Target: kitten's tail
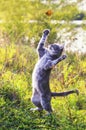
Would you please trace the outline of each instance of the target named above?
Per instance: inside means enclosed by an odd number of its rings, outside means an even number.
[[[51,96],[53,97],[58,96],[66,96],[70,94],[77,93],[75,94],[79,95],[79,92],[76,88],[75,90],[71,90],[69,91],[56,93],[57,92],[51,92]]]

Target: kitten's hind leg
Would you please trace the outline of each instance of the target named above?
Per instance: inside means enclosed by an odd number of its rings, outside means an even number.
[[[36,91],[38,90],[34,90],[33,93],[31,100],[32,102],[36,107],[37,108],[32,108],[29,110],[36,111],[42,111],[43,109],[40,102],[40,96],[38,92]]]
[[[48,113],[52,113],[51,102],[51,96],[47,95],[46,97],[46,95],[42,95],[41,98],[41,102],[42,108],[48,112]]]

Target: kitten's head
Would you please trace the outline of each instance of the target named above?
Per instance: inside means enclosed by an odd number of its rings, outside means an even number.
[[[64,47],[63,45],[53,44],[52,44],[48,46],[48,50],[51,56],[56,56],[57,58],[60,57],[63,51]]]

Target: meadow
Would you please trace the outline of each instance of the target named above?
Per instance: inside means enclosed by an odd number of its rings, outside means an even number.
[[[70,21],[82,18],[81,17],[81,14],[83,14],[83,20],[86,20],[86,12],[81,12],[83,11],[78,10],[76,3],[70,4],[67,3],[63,0],[61,0],[59,4],[53,3],[49,0],[47,2],[47,4],[43,4],[40,0],[35,1],[19,0],[11,0],[4,1],[6,0],[1,0],[0,7],[0,130],[86,130],[86,54],[80,54],[77,52],[65,52],[67,55],[67,59],[57,65],[53,70],[50,77],[50,82],[51,90],[57,92],[62,92],[67,90],[78,89],[79,91],[79,95],[74,94],[66,97],[62,97],[52,98],[52,102],[53,112],[51,115],[46,116],[46,112],[44,111],[40,113],[38,112],[34,112],[30,111],[31,107],[36,107],[31,103],[32,85],[32,72],[35,65],[38,59],[36,48],[39,40],[42,34],[43,29],[48,28],[52,31],[51,32],[48,40],[45,44],[48,45],[54,42],[59,42],[59,43],[63,42],[62,39],[63,36],[57,37],[57,34],[59,34],[60,30],[65,29],[64,33],[71,32],[75,29],[81,25],[70,24]],[[65,24],[56,23],[54,24],[51,23],[52,20],[66,20]],[[73,32],[69,38],[73,40],[75,33]],[[86,31],[85,23],[80,26]],[[49,11],[51,12],[49,15]]]
[[[53,98],[52,101],[52,105],[54,110],[52,115],[48,116],[46,116],[46,112],[44,110],[42,113],[36,112],[32,112],[31,113],[30,108],[34,107],[30,100],[31,95],[32,91],[31,82],[31,75],[35,64],[37,60],[37,58],[36,49],[33,49],[26,45],[22,45],[9,44],[11,45],[6,45],[1,47],[0,50],[1,57],[0,64],[0,130],[29,130],[39,130],[48,130],[46,129],[53,130],[57,130],[55,129],[64,130],[85,130],[86,128],[86,90],[86,78],[86,57],[84,56],[80,56],[77,54],[68,54],[67,53],[68,57],[64,62],[58,64],[58,65],[53,71],[51,75],[50,82],[51,90],[53,91],[57,91],[57,92],[74,89],[78,89],[79,91],[79,95],[77,96],[76,94],[65,97]]]

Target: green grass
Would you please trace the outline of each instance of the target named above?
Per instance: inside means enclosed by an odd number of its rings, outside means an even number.
[[[72,54],[71,52],[67,54],[68,58],[64,61],[59,64],[52,72],[50,82],[51,90],[54,91],[60,92],[73,89],[78,89],[80,93],[78,97],[76,94],[69,96],[65,98],[57,97],[59,98],[52,99],[52,106],[54,110],[52,114],[46,116],[46,112],[44,110],[42,113],[29,111],[33,107],[35,107],[30,100],[32,92],[32,85],[31,77],[34,66],[37,60],[37,55],[35,47],[37,46],[39,40],[41,35],[44,28],[49,28],[51,31],[48,42],[50,43],[59,42],[62,40],[62,36],[57,36],[57,32],[62,31],[60,30],[66,29],[65,33],[68,32],[72,32],[70,39],[76,34],[72,30],[78,28],[78,25],[71,25],[69,21],[76,19],[78,15],[82,12],[78,9],[76,4],[69,4],[62,0],[59,4],[51,4],[50,0],[46,5],[41,3],[38,1],[19,0],[15,0],[9,1],[1,0],[0,7],[0,22],[1,20],[0,27],[0,130],[86,130],[86,72],[86,55],[81,55],[81,56],[76,53]],[[64,20],[68,23],[62,24],[58,23],[54,24],[51,23],[51,20]],[[49,17],[46,13],[50,8],[53,13]],[[86,30],[85,24],[80,26],[85,30]],[[30,20],[36,20],[36,22],[29,23]],[[85,15],[83,19],[86,19],[86,12],[83,12]],[[27,41],[24,37],[28,37]]]
[[[80,56],[76,54],[68,54],[68,59],[61,63],[52,71],[50,83],[52,92],[53,91],[63,91],[73,89],[79,89],[80,93],[78,97],[76,94],[68,96],[69,97],[63,98],[59,97],[59,98],[52,99],[52,106],[54,110],[52,114],[47,116],[45,111],[41,112],[43,113],[36,112],[32,112],[31,113],[30,108],[34,107],[30,100],[31,95],[32,91],[31,82],[31,77],[32,71],[37,60],[37,55],[35,50],[32,46],[31,48],[26,45],[21,45],[23,44],[17,45],[13,44],[7,45],[7,46],[3,44],[0,49],[1,58],[0,61],[0,130],[53,130],[85,130],[86,128],[86,90],[85,92],[86,84],[85,80],[86,74],[86,57],[84,56]]]

